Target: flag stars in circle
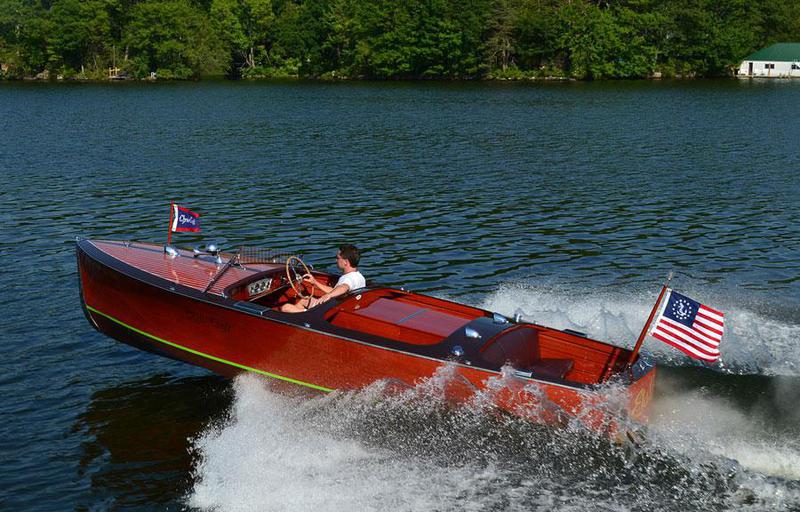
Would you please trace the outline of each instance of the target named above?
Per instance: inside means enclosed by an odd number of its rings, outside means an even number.
[[[675,316],[681,320],[685,320],[691,317],[692,313],[692,309],[690,303],[682,299],[679,299],[673,304],[672,311]]]

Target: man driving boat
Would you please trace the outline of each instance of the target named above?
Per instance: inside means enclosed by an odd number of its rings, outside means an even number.
[[[365,277],[359,272],[357,267],[360,259],[360,251],[353,245],[345,244],[340,246],[336,256],[337,266],[343,273],[337,282],[333,287],[318,282],[312,274],[303,275],[303,280],[322,291],[323,295],[317,298],[311,297],[302,298],[294,304],[286,303],[281,308],[282,312],[296,313],[305,311],[312,308],[333,298],[366,286]]]

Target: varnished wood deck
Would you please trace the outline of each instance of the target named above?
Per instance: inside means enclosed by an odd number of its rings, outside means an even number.
[[[179,257],[172,258],[163,251],[163,246],[136,242],[104,241],[90,241],[93,245],[110,256],[143,271],[175,283],[203,291],[231,255],[222,253],[223,265],[218,265],[213,257],[206,255],[195,258],[192,251],[178,249]],[[254,274],[275,267],[280,264],[259,263],[247,265],[243,267],[235,266],[228,269],[208,292],[219,295],[230,285]]]

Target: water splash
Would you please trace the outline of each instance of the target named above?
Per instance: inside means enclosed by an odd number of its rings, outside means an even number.
[[[626,292],[617,291],[575,290],[565,288],[532,286],[523,284],[509,284],[501,287],[482,301],[481,307],[511,316],[518,310],[523,311],[525,320],[561,329],[571,329],[585,332],[591,337],[631,349],[640,332],[657,296],[653,290]],[[784,375],[800,376],[800,351],[796,351],[796,340],[800,338],[800,311],[790,311],[777,314],[769,309],[757,310],[743,299],[737,304],[737,297],[710,297],[707,302],[726,313],[726,332],[721,346],[722,360],[711,367],[720,372],[738,374]],[[667,345],[648,337],[642,349],[660,364],[676,366],[700,365]],[[690,295],[706,298],[708,290],[695,290],[690,287],[686,292]]]
[[[660,379],[658,398],[654,401],[650,427],[650,435],[659,439],[661,444],[672,446],[683,453],[696,457],[700,454],[714,455],[735,461],[744,468],[768,477],[777,477],[800,482],[800,445],[797,438],[796,424],[790,420],[786,423],[788,427],[782,426],[783,422],[776,422],[773,414],[767,415],[757,414],[753,407],[739,405],[724,397],[710,393],[707,389],[689,390],[680,389],[675,379]]]
[[[234,383],[235,397],[228,415],[193,440],[194,485],[187,504],[205,510],[444,510],[583,510],[591,507],[606,510],[765,510],[800,506],[800,486],[789,459],[787,472],[760,473],[757,464],[739,464],[706,445],[716,434],[713,429],[704,434],[674,427],[682,424],[680,415],[661,416],[653,435],[644,441],[636,456],[576,423],[560,428],[545,427],[508,414],[497,414],[484,394],[461,404],[448,403],[446,389],[459,381],[448,367],[413,387],[400,387],[391,382],[380,382],[360,391],[340,391],[309,399],[276,394],[267,382],[252,376],[239,377]],[[487,393],[497,390],[509,376],[500,375],[489,387]]]

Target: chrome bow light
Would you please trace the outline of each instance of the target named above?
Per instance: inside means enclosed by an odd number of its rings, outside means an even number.
[[[481,337],[480,333],[473,328],[469,327],[465,327],[465,335],[467,338],[476,339],[480,339]]]
[[[494,323],[499,324],[505,324],[509,322],[508,318],[498,313],[493,313],[493,319]]]
[[[204,250],[198,247],[193,248],[193,257],[196,258],[203,255],[210,255],[214,257],[217,265],[222,264],[222,259],[220,255],[221,250],[217,245],[212,243],[206,246]]]
[[[220,255],[220,249],[217,245],[212,243],[208,245],[206,249],[208,253],[215,257],[215,261],[218,265],[222,264],[222,259]]]
[[[169,245],[165,245],[164,248],[164,252],[171,258],[175,258],[179,256],[179,254],[177,250],[173,247]]]

